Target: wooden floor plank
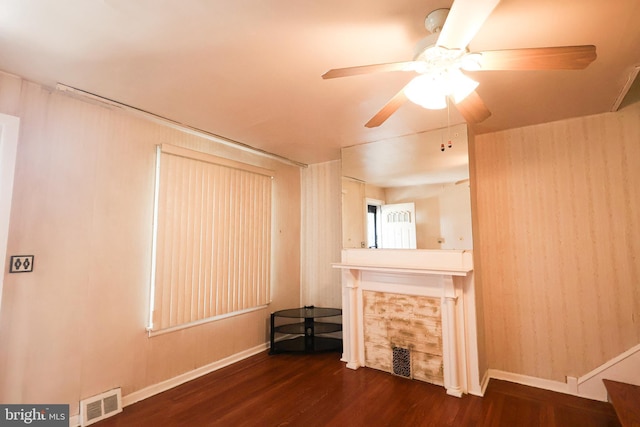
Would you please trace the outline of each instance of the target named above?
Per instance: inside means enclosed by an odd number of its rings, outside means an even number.
[[[603,381],[607,390],[610,399],[623,427],[640,427],[640,386],[604,379]]]
[[[95,424],[96,427],[149,426],[248,426],[302,426],[306,427],[343,426],[409,426],[500,427],[504,426],[563,427],[620,427],[611,404],[583,399],[496,380],[491,380],[484,398],[468,395],[458,398],[447,395],[443,387],[403,378],[368,368],[353,370],[347,368],[336,353],[302,355],[296,354],[282,354],[270,356],[265,352],[129,406],[120,414]]]

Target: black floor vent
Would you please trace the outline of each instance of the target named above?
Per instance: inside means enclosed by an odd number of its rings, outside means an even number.
[[[393,357],[392,361],[393,367],[393,374],[407,378],[411,378],[411,362],[410,353],[409,349],[394,347],[393,350]]]

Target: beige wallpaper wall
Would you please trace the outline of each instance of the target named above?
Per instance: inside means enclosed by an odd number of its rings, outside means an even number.
[[[581,376],[640,342],[640,103],[616,113],[610,113],[476,136],[472,149],[472,181],[477,280],[481,281],[488,367],[541,378],[564,381],[566,376]]]
[[[365,183],[347,177],[343,177],[341,187],[341,208],[342,228],[341,232],[342,244],[342,248],[360,248],[366,246],[366,217],[364,213],[365,205]]]
[[[300,301],[300,168],[218,144],[135,117],[122,111],[82,101],[0,73],[0,112],[20,116],[21,122],[8,248],[8,254],[35,254],[35,268],[32,274],[6,274],[0,316],[0,401],[4,403],[70,403],[72,414],[77,413],[79,399],[121,386],[125,395],[243,351],[264,345],[268,337],[269,311],[298,305]],[[275,170],[273,209],[274,226],[271,306],[267,309],[151,338],[145,332],[149,286],[152,206],[155,148],[158,143],[174,144]]]
[[[340,262],[342,245],[341,236],[341,175],[340,160],[312,165],[301,170],[302,184],[302,231],[301,278],[300,282],[301,292],[301,304],[329,307],[341,308],[341,279],[340,270],[331,267],[331,263]]]

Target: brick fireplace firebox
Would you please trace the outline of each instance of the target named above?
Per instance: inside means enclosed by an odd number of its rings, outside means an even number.
[[[363,315],[364,357],[366,366],[409,378],[420,380],[443,386],[444,384],[442,333],[442,324],[439,298],[405,295],[385,292],[363,291]]]

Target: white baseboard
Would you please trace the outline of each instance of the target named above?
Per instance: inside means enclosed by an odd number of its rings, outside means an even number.
[[[122,397],[123,408],[127,406],[157,394],[168,390],[182,384],[212,372],[240,361],[264,351],[268,349],[268,344],[263,344],[220,360],[201,367],[137,391]]]
[[[584,398],[606,402],[608,397],[602,378],[610,379],[637,385],[640,385],[640,345],[637,345],[585,375],[578,378],[568,376],[566,383],[502,371],[493,369],[489,369],[482,384],[483,395],[490,379],[497,379],[557,392],[578,396]]]
[[[566,383],[518,374],[503,371],[494,369],[489,369],[488,374],[489,378],[507,381],[528,386],[568,394],[572,394],[567,383]]]

